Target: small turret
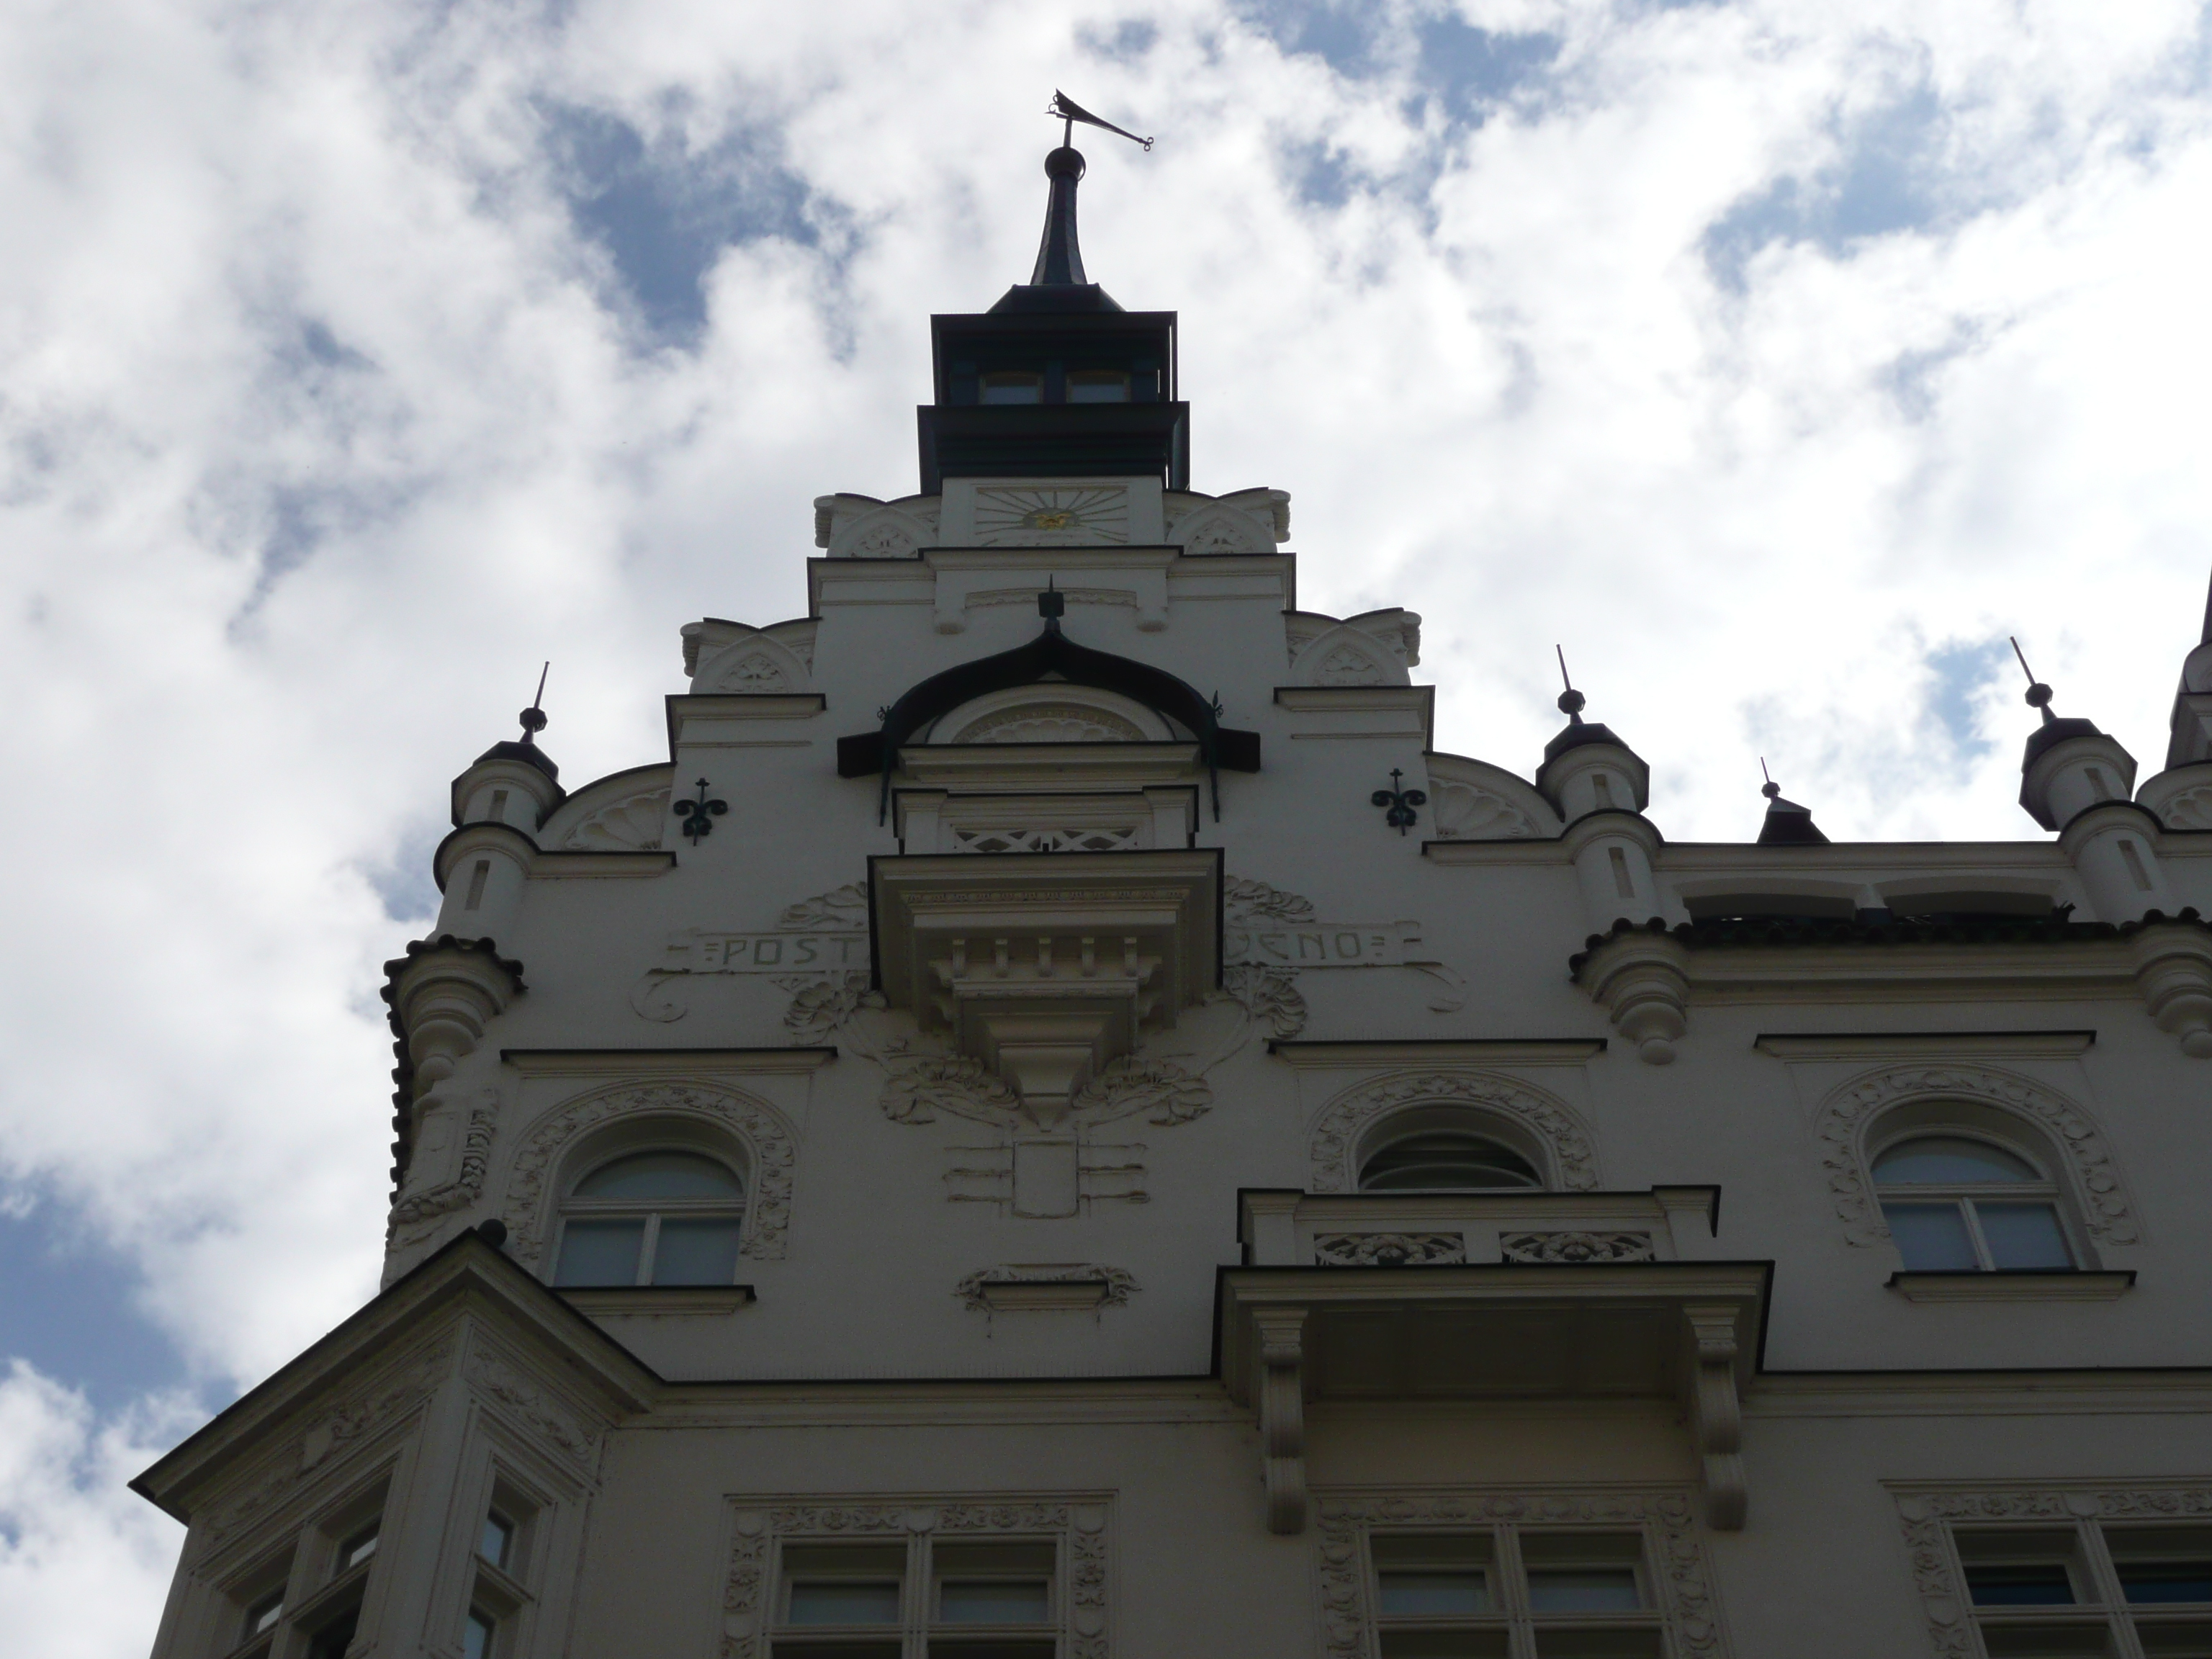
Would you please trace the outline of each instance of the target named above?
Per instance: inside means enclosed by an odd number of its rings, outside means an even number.
[[[536,845],[537,829],[565,797],[556,764],[535,742],[549,721],[541,707],[544,678],[542,672],[538,695],[520,715],[521,737],[494,744],[453,782],[453,830],[437,850],[433,865],[444,896],[435,931],[466,939],[496,937],[514,915]]]
[[[2052,711],[2053,689],[2035,679],[2015,639],[2013,646],[2030,683],[2023,701],[2039,711],[2041,723],[2024,745],[2020,804],[2044,829],[2056,830],[2091,898],[2100,921],[2118,923],[2137,921],[2152,909],[2174,909],[2156,858],[2156,818],[2131,800],[2136,763],[2124,746],[2087,719],[2058,717]]]

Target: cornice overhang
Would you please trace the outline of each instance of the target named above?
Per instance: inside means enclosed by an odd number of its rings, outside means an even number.
[[[129,1483],[131,1489],[187,1525],[208,1483],[278,1435],[297,1428],[307,1410],[360,1374],[450,1321],[471,1316],[493,1322],[507,1340],[525,1343],[586,1390],[611,1418],[619,1419],[647,1409],[664,1383],[656,1372],[529,1273],[471,1231],[464,1233],[404,1275],[295,1358],[220,1413]]]
[[[497,849],[521,865],[527,879],[588,878],[652,878],[676,866],[675,852],[653,848],[639,850],[546,848],[516,828],[501,823],[488,821],[467,823],[447,834],[433,854],[433,874],[439,890],[444,892],[453,870],[471,853]]]

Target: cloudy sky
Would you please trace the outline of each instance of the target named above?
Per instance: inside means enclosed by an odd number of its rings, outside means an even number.
[[[654,758],[684,621],[799,613],[814,494],[908,492],[930,311],[980,308],[1030,268],[1054,87],[1160,141],[1151,155],[1092,134],[1083,216],[1091,273],[1131,307],[1180,307],[1198,487],[1292,489],[1304,605],[1340,614],[1395,603],[1423,612],[1443,746],[1529,771],[1556,720],[1555,641],[1602,717],[1654,763],[1654,818],[1676,840],[1755,834],[1759,757],[1833,835],[2019,836],[2017,632],[2064,712],[2094,717],[2156,769],[2177,667],[2200,629],[2212,542],[2204,388],[2212,383],[2212,30],[2185,0],[1247,1],[756,4],[21,0],[0,9],[0,767],[10,781],[0,927],[0,1627],[51,1659],[146,1651],[179,1535],[119,1482],[373,1291],[386,1191],[389,1057],[377,966],[425,922],[449,776],[511,725],[549,656],[550,749],[574,781]]]

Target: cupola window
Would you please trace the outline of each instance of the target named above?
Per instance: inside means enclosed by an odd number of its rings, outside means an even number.
[[[1066,377],[1066,401],[1072,404],[1126,403],[1131,401],[1131,376],[1121,371],[1070,371]]]
[[[1011,405],[1037,404],[1042,401],[1044,383],[1042,374],[1029,372],[998,372],[982,375],[980,381],[980,401],[986,405]]]
[[[1542,1189],[1542,1179],[1526,1158],[1492,1139],[1470,1133],[1443,1130],[1413,1133],[1388,1143],[1369,1157],[1361,1170],[1359,1186],[1364,1191]]]
[[[1886,1219],[1908,1271],[2066,1271],[2076,1266],[2058,1212],[2057,1186],[2023,1156],[1984,1141],[1957,1135],[1931,1135],[1906,1139],[1887,1149],[1875,1158],[1872,1170]]]
[[[745,1188],[737,1173],[716,1159],[686,1152],[646,1152],[623,1157],[598,1167],[577,1182],[565,1207],[554,1284],[560,1286],[671,1285],[728,1285],[734,1278],[742,1230]]]

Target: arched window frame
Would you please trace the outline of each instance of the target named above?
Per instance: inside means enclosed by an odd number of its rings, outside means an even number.
[[[1378,1118],[1360,1136],[1350,1170],[1355,1191],[1424,1190],[1480,1192],[1522,1192],[1557,1190],[1548,1146],[1524,1126],[1479,1107],[1445,1101],[1409,1105]],[[1441,1133],[1461,1135],[1493,1146],[1524,1163],[1535,1178],[1533,1187],[1516,1184],[1480,1188],[1377,1188],[1369,1186],[1369,1170],[1376,1158],[1391,1148],[1417,1137]]]
[[[564,1101],[532,1123],[522,1133],[506,1182],[501,1218],[508,1229],[507,1255],[549,1282],[553,1275],[552,1243],[557,1235],[560,1202],[583,1173],[628,1150],[672,1140],[696,1146],[739,1169],[745,1181],[746,1206],[740,1254],[746,1260],[783,1259],[790,1218],[797,1135],[793,1126],[769,1103],[719,1082],[689,1077],[662,1080],[611,1084]]]
[[[1346,1090],[1329,1102],[1315,1118],[1309,1145],[1309,1189],[1316,1193],[1352,1193],[1376,1129],[1407,1111],[1442,1108],[1465,1114],[1459,1121],[1522,1154],[1540,1173],[1548,1192],[1593,1190],[1601,1184],[1598,1163],[1589,1127],[1565,1100],[1509,1075],[1478,1071],[1407,1071],[1379,1076]]]
[[[576,1220],[644,1220],[633,1285],[653,1285],[663,1219],[727,1219],[736,1224],[739,1243],[732,1254],[732,1283],[735,1281],[752,1189],[742,1157],[701,1134],[679,1133],[677,1126],[661,1124],[659,1134],[628,1135],[618,1133],[599,1136],[569,1161],[564,1174],[550,1249],[550,1281],[557,1285],[568,1227]],[[602,1198],[580,1194],[578,1190],[592,1175],[633,1157],[662,1152],[697,1158],[720,1167],[733,1179],[738,1190],[735,1198]],[[579,1284],[574,1288],[603,1288]]]
[[[1834,1211],[1850,1245],[1888,1250],[1893,1245],[1872,1182],[1869,1146],[1888,1146],[1909,1126],[1933,1134],[1948,1127],[1982,1132],[2002,1145],[2017,1142],[2044,1154],[2030,1160],[2058,1174],[2063,1217],[2073,1226],[2072,1237],[2098,1250],[2140,1244],[2144,1234],[2124,1176],[2100,1127],[2085,1107],[2039,1080],[1993,1066],[1973,1063],[1921,1064],[1882,1066],[1857,1074],[1832,1089],[1815,1115],[1814,1133]],[[2089,1249],[2082,1249],[2078,1264],[2086,1271],[2103,1266]]]
[[[1890,1113],[1876,1124],[1865,1148],[1869,1182],[1887,1226],[1893,1205],[1957,1206],[1978,1263],[1973,1270],[1985,1273],[2013,1271],[2075,1272],[2096,1266],[2077,1206],[2071,1201],[2062,1163],[2041,1136],[2019,1122],[1992,1121],[1990,1109],[1971,1102],[1930,1101]],[[2027,1182],[1952,1182],[1882,1184],[1877,1174],[1881,1158],[1911,1143],[1934,1139],[1965,1140],[2027,1164],[2040,1178]],[[2022,1269],[2001,1263],[1986,1237],[1980,1206],[1998,1203],[2047,1204],[2053,1212],[2069,1261],[2067,1264]],[[1917,1268],[1893,1233],[1893,1242],[1905,1271],[1927,1270]]]

